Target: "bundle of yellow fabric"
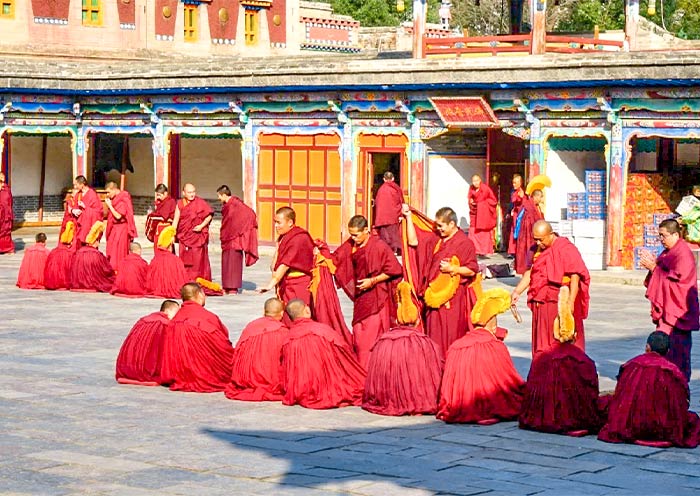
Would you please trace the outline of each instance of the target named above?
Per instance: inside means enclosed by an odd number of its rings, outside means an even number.
[[[441,272],[429,285],[424,294],[424,302],[431,308],[439,308],[452,299],[459,287],[460,281],[460,276]],[[460,265],[459,259],[454,255],[449,262],[453,265]]]

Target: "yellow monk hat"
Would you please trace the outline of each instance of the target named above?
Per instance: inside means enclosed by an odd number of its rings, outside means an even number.
[[[575,321],[572,310],[569,304],[570,291],[569,287],[565,285],[560,288],[558,300],[558,315],[555,319],[553,332],[555,339],[562,343],[570,342],[574,342],[576,337]]]
[[[474,324],[479,324],[484,325],[493,317],[509,310],[511,305],[511,296],[510,292],[503,288],[492,288],[482,293],[471,312],[471,319]]]
[[[159,235],[157,241],[157,247],[165,250],[169,249],[174,242],[176,234],[176,229],[172,226],[168,226],[163,229]]]
[[[68,221],[63,232],[61,234],[60,239],[60,243],[68,245],[72,243],[75,233],[75,223],[72,221]]]
[[[400,325],[412,325],[418,322],[419,318],[419,314],[418,309],[413,300],[412,293],[412,289],[411,284],[404,280],[399,283],[396,288],[397,298],[397,320]]]
[[[92,245],[99,241],[106,227],[106,223],[102,221],[98,221],[94,223],[86,237],[86,244]]]
[[[552,186],[551,180],[548,176],[544,175],[537,175],[532,177],[528,183],[526,189],[526,194],[531,195],[533,191],[538,190],[542,190],[546,187],[548,188]]]
[[[429,283],[429,287],[425,290],[424,299],[425,303],[431,308],[439,308],[449,301],[456,293],[460,283],[460,276],[441,272],[434,280]],[[454,255],[449,262],[453,265],[460,265],[459,259]]]
[[[194,281],[198,284],[204,289],[209,289],[210,291],[218,293],[224,291],[221,285],[215,282],[204,279],[204,278],[199,277]]]

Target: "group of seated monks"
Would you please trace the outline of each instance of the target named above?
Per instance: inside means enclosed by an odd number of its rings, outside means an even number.
[[[487,425],[502,421],[517,420],[521,428],[550,433],[578,436],[598,433],[599,439],[609,442],[625,442],[662,447],[696,447],[700,441],[700,418],[689,410],[688,379],[665,357],[669,347],[669,336],[659,331],[649,335],[645,352],[622,365],[615,392],[611,395],[600,396],[595,363],[575,343],[576,333],[565,325],[555,331],[556,341],[550,348],[535,355],[526,383],[520,376],[503,341],[508,332],[497,325],[497,316],[511,308],[510,292],[498,287],[481,293],[470,315],[475,328],[453,343],[443,358],[440,347],[425,333],[409,295],[398,294],[399,308],[395,326],[380,336],[371,350],[366,369],[341,334],[328,325],[314,321],[308,304],[296,298],[285,305],[277,297],[266,300],[263,316],[247,324],[234,348],[226,327],[217,316],[205,309],[206,295],[197,283],[186,283],[181,289],[182,306],[170,299],[162,303],[160,311],[138,320],[122,345],[116,364],[116,380],[122,384],[163,385],[175,391],[224,392],[228,399],[247,401],[275,401],[319,410],[355,405],[373,413],[384,415],[435,415],[444,422]]]

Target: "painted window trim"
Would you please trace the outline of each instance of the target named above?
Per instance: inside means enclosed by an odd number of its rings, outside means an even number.
[[[15,19],[15,0],[2,0],[0,3],[0,18],[7,19]],[[5,14],[3,12],[5,5],[9,5],[9,13]]]
[[[199,5],[195,4],[184,4],[184,26],[183,31],[184,37],[184,41],[190,43],[197,42],[199,38],[198,24],[199,22],[199,13],[198,9]],[[188,27],[188,12],[192,12],[192,23]]]
[[[248,46],[253,46],[258,44],[259,38],[259,10],[255,9],[245,9],[245,17],[244,30],[245,44]],[[249,19],[254,19],[253,29],[249,29]]]
[[[83,26],[94,27],[99,27],[103,26],[103,7],[102,0],[97,0],[97,7],[92,6],[92,0],[83,0],[85,3],[81,2],[81,18]],[[94,22],[90,20],[92,18],[89,14],[93,11],[97,11],[97,21]],[[87,16],[83,17],[83,15],[86,11],[88,14]]]

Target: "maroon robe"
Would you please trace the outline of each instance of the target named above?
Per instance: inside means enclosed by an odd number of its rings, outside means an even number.
[[[555,343],[552,348],[537,354],[534,358],[528,375],[524,398],[519,418],[520,428],[550,433],[570,433],[578,431],[597,432],[601,425],[601,415],[598,408],[599,386],[596,364],[582,350],[570,343]]]
[[[193,281],[200,277],[208,281],[212,280],[211,268],[208,253],[209,231],[209,225],[205,226],[200,232],[195,232],[193,228],[200,224],[209,216],[215,213],[207,202],[200,197],[196,197],[190,202],[182,198],[178,203],[180,214],[179,222],[177,228],[177,238],[180,244],[179,254],[186,268],[189,280]]]
[[[16,285],[22,289],[45,289],[44,282],[44,277],[46,262],[49,252],[44,243],[36,243],[25,250],[18,274]]]
[[[238,290],[242,288],[242,272],[244,260],[246,266],[251,266],[256,263],[259,258],[258,253],[258,241],[257,218],[255,212],[238,197],[232,196],[228,201],[222,205],[222,218],[220,232],[220,236],[222,252],[222,287],[226,290]]]
[[[5,182],[0,189],[0,254],[5,253],[14,253],[15,250],[13,241],[11,236],[13,225],[14,214],[13,213],[13,197],[9,186]]]
[[[120,191],[112,200],[112,206],[122,217],[117,220],[109,209],[107,216],[106,239],[106,249],[107,257],[114,270],[118,272],[120,268],[121,261],[129,254],[129,244],[136,238],[137,234],[134,218],[133,206],[130,194],[126,191]]]
[[[228,330],[217,316],[194,301],[184,301],[180,309],[172,321],[172,326],[165,335],[163,347],[162,376],[163,382],[170,383],[170,389],[174,391],[199,392],[214,392],[223,391],[230,381],[232,364],[233,348],[229,340]]]
[[[283,404],[288,405],[298,404],[306,408],[325,409],[354,405],[360,405],[366,372],[355,358],[350,346],[329,326],[304,318],[299,318],[292,323],[287,340],[282,349],[282,382],[284,390]]]
[[[61,244],[49,252],[47,257],[44,274],[44,285],[46,290],[68,290],[70,287],[70,277],[73,257],[75,253],[70,245]]]
[[[150,240],[156,243],[160,234],[165,227],[172,225],[177,204],[176,205],[176,200],[169,196],[167,196],[161,201],[157,199],[154,205],[156,209],[146,217],[146,237]]]
[[[146,295],[147,291],[147,280],[148,264],[139,254],[129,253],[121,262],[120,269],[116,276],[114,285],[111,291],[113,295],[128,297],[142,297]]]
[[[497,219],[496,208],[498,201],[492,189],[486,184],[482,182],[478,190],[470,186],[468,195],[469,205],[470,225],[469,236],[472,240],[475,246],[477,255],[487,255],[493,253],[493,230],[497,224]],[[471,205],[473,201],[476,205]]]
[[[302,299],[307,305],[311,305],[311,294],[309,288],[311,280],[311,275],[314,265],[313,240],[307,231],[295,225],[290,231],[279,237],[277,254],[273,270],[277,270],[280,265],[285,264],[289,269],[278,285],[278,296],[285,304],[294,299]]]
[[[400,220],[402,216],[403,192],[398,184],[392,181],[386,181],[378,188],[375,198],[375,215],[373,223],[381,239],[387,243],[394,252],[401,248]]]
[[[101,292],[108,293],[112,289],[115,277],[114,272],[106,257],[97,248],[87,245],[78,249],[72,259],[72,265],[70,273],[70,291],[95,292]]]
[[[533,258],[537,248],[537,245],[534,239],[533,228],[536,221],[544,219],[544,216],[538,206],[528,196],[522,197],[521,209],[524,211],[519,230],[518,237],[515,241],[515,272],[520,275],[524,274],[532,266]]]
[[[232,373],[230,382],[225,390],[225,394],[229,399],[247,401],[281,401],[283,397],[283,391],[280,374],[282,346],[287,338],[289,330],[281,321],[265,316],[249,323],[243,330],[234,350],[232,364]]]
[[[181,259],[168,250],[156,248],[154,253],[154,257],[149,264],[146,275],[146,294],[150,296],[164,298],[179,299],[182,286],[188,282],[188,276],[184,265]]]
[[[166,313],[160,312],[155,312],[138,320],[132,328],[122,345],[116,361],[116,372],[115,377],[118,383],[153,386],[161,384],[161,367],[164,336],[169,331],[170,321]]]
[[[165,222],[172,223],[174,217],[177,204],[176,200],[169,195],[161,201],[155,201],[155,209],[152,215],[163,218]]]
[[[447,422],[474,423],[516,419],[520,411],[525,383],[516,370],[506,345],[485,328],[476,328],[452,344],[447,353],[440,393],[437,418]]]
[[[511,204],[511,210],[508,221],[509,223],[508,229],[509,235],[508,247],[507,252],[511,255],[516,255],[516,242],[514,237],[515,223],[521,208],[522,202],[525,192],[523,188],[522,188],[512,190],[510,202]]]
[[[621,366],[615,393],[609,402],[607,422],[601,430],[598,439],[608,442],[619,443],[664,444],[687,448],[696,448],[700,442],[700,420],[697,414],[689,410],[689,393],[688,382],[680,370],[666,358],[654,352],[650,352],[638,356]]]
[[[69,246],[72,249],[76,249],[77,241],[77,220],[72,213],[73,209],[78,208],[76,196],[72,195],[67,195],[64,207],[64,213],[58,239],[58,246],[62,246],[61,239],[68,223],[73,221],[75,230],[73,238]]]
[[[554,322],[558,314],[558,301],[560,288],[564,285],[564,278],[576,274],[580,276],[579,289],[573,310],[572,308],[577,333],[575,345],[585,352],[584,319],[588,317],[590,276],[588,271],[577,248],[566,238],[557,236],[552,245],[543,251],[535,255],[531,271],[531,277],[528,295],[528,304],[532,312],[532,354],[549,349],[555,343],[554,332]]]
[[[326,324],[338,332],[345,342],[352,347],[353,343],[353,337],[345,321],[338,295],[333,275],[329,266],[332,262],[332,256],[327,246],[324,242],[320,247],[322,252],[316,258],[316,265],[313,271],[313,280],[311,286],[311,290],[314,319],[318,322]]]
[[[86,193],[78,192],[75,199],[76,209],[81,212],[79,216],[72,214],[76,227],[75,237],[77,238],[75,245],[78,248],[85,243],[86,238],[96,221],[102,221],[104,216],[102,203],[97,193],[92,188],[88,188]]]

